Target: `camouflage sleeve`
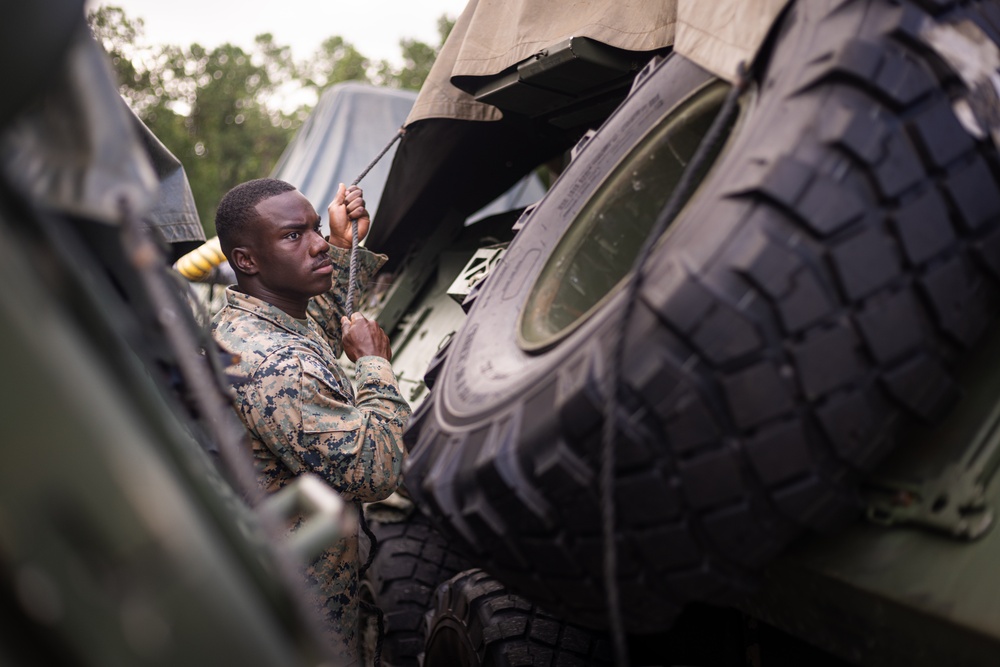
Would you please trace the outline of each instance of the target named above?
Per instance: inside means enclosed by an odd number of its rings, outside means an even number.
[[[400,394],[389,362],[377,357],[364,357],[358,361],[356,380],[358,387],[357,399],[352,402],[350,386],[346,388],[319,356],[300,350],[261,368],[255,376],[256,400],[266,418],[258,430],[262,440],[290,470],[314,472],[322,477],[348,500],[371,502],[388,497],[398,486],[403,459],[402,434],[410,409]]]
[[[311,299],[308,308],[309,314],[317,321],[327,338],[336,356],[341,354],[341,334],[340,319],[346,312],[346,300],[349,282],[350,250],[331,246],[329,253],[333,261],[333,285],[329,291]],[[386,255],[376,254],[362,247],[358,251],[358,266],[356,280],[356,294],[360,294],[360,288],[364,287],[387,260]]]

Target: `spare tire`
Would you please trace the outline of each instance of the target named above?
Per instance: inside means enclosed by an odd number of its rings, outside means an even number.
[[[376,653],[380,654],[382,664],[391,667],[416,667],[424,645],[423,617],[433,602],[435,589],[446,580],[471,566],[462,555],[455,552],[451,544],[430,525],[422,515],[414,513],[409,517],[394,521],[370,520],[369,526],[378,543],[374,558],[359,585],[361,599],[382,610],[384,617],[384,635],[379,642],[376,616],[368,609],[362,608],[363,646],[363,664],[373,664]]]
[[[514,667],[524,665],[590,667],[606,667],[612,664],[611,644],[606,637],[570,624],[539,609],[528,601],[507,591],[499,582],[480,569],[471,569],[456,575],[438,587],[434,601],[426,616],[426,644],[421,663],[425,667]]]
[[[760,569],[801,533],[833,526],[856,511],[858,479],[889,451],[905,418],[940,418],[958,395],[950,371],[995,317],[1000,269],[1000,191],[991,117],[977,99],[997,102],[988,67],[965,67],[956,51],[937,46],[952,38],[999,64],[997,3],[812,0],[791,5],[742,101],[739,116],[695,192],[643,265],[634,316],[624,323],[624,282],[640,246],[726,93],[722,84],[675,54],[638,82],[631,95],[582,149],[545,198],[531,211],[453,340],[431,397],[419,409],[406,436],[411,452],[405,479],[418,504],[477,554],[482,565],[510,587],[555,612],[599,628],[607,623],[602,578],[601,510],[597,484],[607,365],[617,336],[625,336],[616,432],[614,482],[617,579],[626,629],[637,633],[663,629],[687,601],[727,602],[753,588]]]

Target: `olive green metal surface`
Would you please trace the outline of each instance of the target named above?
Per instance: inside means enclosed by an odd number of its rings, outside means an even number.
[[[967,394],[945,423],[933,429],[917,426],[906,432],[895,454],[876,471],[866,489],[866,499],[885,511],[895,502],[901,509],[890,526],[860,519],[846,530],[831,536],[809,539],[769,568],[765,589],[744,607],[755,616],[844,658],[862,665],[1000,665],[1000,533],[987,519],[1000,502],[1000,488],[994,475],[996,443],[1000,436],[995,419],[1000,402],[1000,338],[997,331],[967,362],[961,376]],[[963,527],[962,521],[981,526],[978,538]],[[931,498],[918,495],[924,489],[935,490]],[[913,504],[923,504],[925,511],[912,512]],[[951,507],[962,501],[974,500],[966,507]]]

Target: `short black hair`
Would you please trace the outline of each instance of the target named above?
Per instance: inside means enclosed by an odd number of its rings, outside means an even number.
[[[262,178],[248,181],[234,187],[224,195],[217,208],[215,220],[216,230],[223,253],[229,258],[232,248],[242,245],[246,242],[245,235],[249,223],[257,218],[256,206],[262,201],[297,188],[284,181],[271,178]]]

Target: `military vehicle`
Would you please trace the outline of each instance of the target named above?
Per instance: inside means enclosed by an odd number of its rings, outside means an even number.
[[[240,449],[244,434],[229,405],[223,360],[195,321],[183,280],[169,269],[172,260],[205,241],[182,167],[131,114],[120,97],[106,57],[89,34],[81,2],[45,1],[5,5],[0,132],[0,252],[4,285],[0,299],[0,366],[3,370],[0,418],[4,425],[3,463],[0,473],[0,665],[330,665],[300,573],[300,562],[343,531],[340,497],[313,477],[268,502],[256,503],[252,470]],[[302,510],[308,528],[288,542],[285,518]]]
[[[714,4],[700,15],[689,2],[576,7],[592,24],[641,26],[651,41],[626,43],[582,30],[550,43],[518,42],[498,72],[462,70],[463,42],[497,8],[471,3],[442,53],[443,77],[480,119],[412,118],[392,162],[368,245],[390,253],[392,284],[369,308],[393,335],[394,364],[416,412],[406,435],[411,454],[401,495],[366,511],[378,539],[365,591],[386,615],[382,637],[373,622],[371,645],[384,664],[463,665],[563,664],[754,665],[993,665],[1000,654],[1000,616],[994,591],[998,379],[994,319],[1000,263],[997,128],[1000,7],[996,2],[812,0]],[[202,242],[180,168],[124,107],[83,25],[81,4],[45,0],[11,7],[1,43],[13,64],[29,49],[39,57],[6,71],[0,113],[0,253],[4,423],[9,425],[0,514],[0,660],[5,664],[321,664],[325,657],[294,565],[338,534],[338,499],[312,478],[265,503],[256,498],[225,388],[225,362],[197,323],[170,263]],[[466,224],[468,216],[545,160],[561,173],[537,205]],[[744,68],[692,37],[703,34],[740,46]],[[280,519],[304,507],[316,516],[289,541]],[[545,8],[533,23],[558,33]]]
[[[577,37],[529,53],[482,43],[499,9],[471,2],[412,112],[375,218],[368,246],[399,258],[396,290],[426,290],[400,307],[389,294],[380,321],[398,330],[394,363],[417,408],[409,427],[405,488],[419,517],[381,526],[384,546],[369,575],[369,591],[387,613],[387,656],[391,664],[608,664],[630,654],[633,664],[994,664],[1000,657],[1000,617],[987,583],[998,540],[991,529],[997,458],[992,326],[998,293],[995,242],[1000,211],[994,106],[1000,11],[995,3],[910,2],[678,3],[674,51],[633,49],[593,39],[595,16],[574,16]],[[570,159],[544,198],[520,214],[510,232],[461,224],[463,217],[531,166],[553,158],[577,137]],[[690,34],[756,12],[765,26],[741,63],[707,54]],[[447,83],[455,106],[486,103],[503,114],[487,123],[426,113]],[[627,7],[650,34],[669,19],[661,6]],[[483,243],[461,270],[438,258],[479,236]],[[509,54],[509,62],[469,73],[484,51]],[[517,26],[548,18],[548,10],[521,6]],[[452,211],[432,212],[443,192],[460,192]]]

